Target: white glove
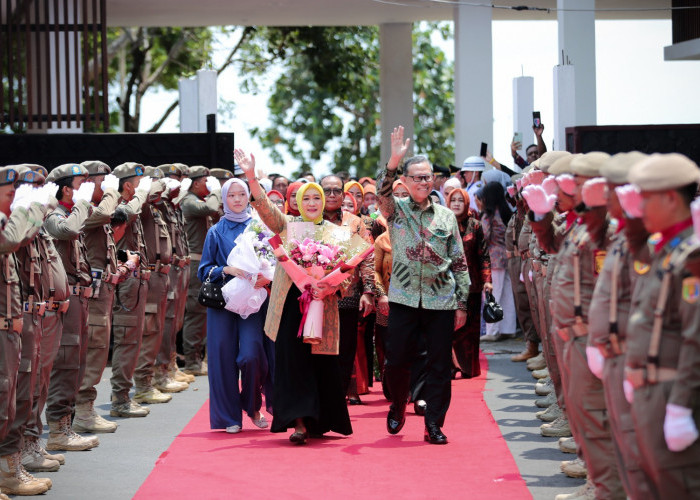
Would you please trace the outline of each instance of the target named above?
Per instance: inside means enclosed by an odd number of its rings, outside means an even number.
[[[541,185],[545,178],[545,174],[543,171],[539,170],[533,170],[529,172],[529,174],[528,181],[530,185]]]
[[[10,210],[13,211],[17,208],[21,207],[27,209],[28,209],[35,196],[33,192],[35,190],[31,184],[22,184],[16,189],[13,202],[11,203]]]
[[[528,273],[528,277],[530,282],[532,283],[533,281],[533,274],[532,270],[529,270]]]
[[[523,283],[525,283],[525,282],[522,272],[521,272],[519,276],[519,281]]]
[[[523,196],[531,209],[536,215],[541,216],[545,215],[553,209],[557,199],[557,195],[548,195],[542,186],[536,185],[528,186],[523,190]]]
[[[624,380],[623,383],[623,390],[625,397],[627,401],[630,405],[633,404],[634,396],[634,388],[632,384],[629,380]]]
[[[79,200],[83,200],[89,203],[91,202],[95,187],[95,184],[92,182],[83,182],[79,188],[73,192],[73,203],[77,204]]]
[[[181,191],[188,191],[191,186],[192,182],[193,181],[189,178],[185,178],[182,182],[180,187]]]
[[[694,443],[699,438],[699,433],[692,416],[692,410],[681,406],[670,403],[666,405],[666,412],[664,422],[664,435],[666,443],[670,451],[679,452],[684,450]]]
[[[562,174],[556,177],[559,188],[566,194],[570,196],[574,196],[576,189],[576,183],[574,177],[570,174]]]
[[[643,214],[642,213],[641,206],[642,200],[640,191],[634,186],[629,184],[622,186],[616,187],[615,191],[618,197],[620,204],[628,218],[641,218]]]
[[[700,198],[693,201],[690,206],[691,210],[694,228],[696,237],[700,239]]]
[[[507,193],[512,197],[515,197],[516,191],[516,189],[514,185],[508,185],[506,189],[507,189]]]
[[[112,190],[118,191],[119,183],[119,179],[115,175],[111,174],[107,174],[101,184],[101,188],[103,192],[109,189],[114,189]]]
[[[214,193],[218,191],[221,191],[221,185],[218,179],[212,176],[208,176],[206,179],[206,186],[208,190],[210,193]]]
[[[559,188],[556,179],[551,176],[543,180],[542,186],[548,195],[557,195]]]
[[[582,198],[585,205],[591,208],[605,206],[607,205],[607,182],[605,178],[597,177],[588,180],[583,184],[582,191]]]
[[[598,379],[602,379],[603,374],[604,358],[598,347],[592,346],[586,346],[586,353],[588,366],[590,370]]]
[[[136,187],[136,191],[143,191],[147,193],[151,191],[150,190],[152,186],[152,178],[149,176],[145,176],[140,178],[142,179],[139,181],[139,185]]]
[[[48,182],[38,189],[36,196],[36,201],[41,204],[45,207],[48,206],[50,198],[55,197],[58,190],[58,186],[52,182]]]
[[[167,190],[171,192],[181,187],[181,183],[177,180],[171,177],[167,177],[163,179],[163,181]]]

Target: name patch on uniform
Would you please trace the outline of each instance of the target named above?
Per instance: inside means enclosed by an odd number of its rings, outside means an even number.
[[[642,275],[646,274],[650,269],[650,265],[638,260],[634,260],[633,266],[634,270],[637,274]]]
[[[688,303],[693,304],[697,302],[700,297],[700,279],[693,277],[688,277],[683,280],[682,285],[682,299]]]
[[[604,262],[607,252],[603,250],[595,250],[593,258],[594,260],[594,271],[596,275],[599,275],[603,268]]]

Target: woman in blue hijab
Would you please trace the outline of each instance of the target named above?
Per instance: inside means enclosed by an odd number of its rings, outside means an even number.
[[[246,412],[256,427],[266,428],[269,424],[260,411],[262,404],[261,387],[266,386],[266,401],[269,410],[271,403],[268,392],[272,361],[268,362],[268,356],[272,357],[272,348],[266,349],[263,328],[267,306],[267,300],[258,312],[244,319],[231,311],[208,308],[207,313],[207,334],[208,374],[210,389],[210,425],[213,430],[225,428],[228,433],[239,433],[242,428],[242,411]],[[203,282],[208,278],[213,282],[221,282],[243,274],[241,270],[227,264],[228,255],[235,245],[235,240],[246,228],[250,222],[252,210],[249,204],[250,195],[247,184],[238,178],[228,180],[222,187],[222,195],[224,216],[207,232],[198,273],[199,279]],[[255,287],[259,288],[268,285],[269,281],[259,274]],[[241,381],[241,389],[239,392],[239,370]]]

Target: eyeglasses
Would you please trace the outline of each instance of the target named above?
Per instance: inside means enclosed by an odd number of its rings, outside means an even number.
[[[339,195],[343,194],[343,189],[339,188],[324,188],[323,190],[325,195],[331,196],[334,195]]]
[[[284,200],[277,199],[275,200],[271,200],[273,204],[274,204],[278,206],[284,206]]]
[[[418,175],[412,176],[410,175],[406,175],[406,177],[412,179],[413,182],[417,183],[426,182],[426,183],[430,182],[434,179],[434,175],[430,174],[431,175]]]

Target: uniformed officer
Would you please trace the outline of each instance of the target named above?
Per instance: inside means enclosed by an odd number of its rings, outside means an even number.
[[[606,205],[609,214],[617,223],[611,226],[615,232],[611,236],[602,270],[596,283],[589,311],[589,334],[587,352],[587,359],[592,372],[601,379],[603,384],[610,426],[616,451],[615,456],[618,462],[618,470],[628,497],[633,499],[658,498],[649,479],[643,471],[633,426],[630,406],[624,397],[623,388],[625,356],[627,340],[631,333],[628,328],[632,291],[636,283],[637,270],[641,272],[649,267],[639,262],[629,251],[624,230],[628,226],[615,191],[616,186],[627,184],[629,169],[647,156],[638,152],[616,154],[601,166],[600,173],[606,179],[596,183],[597,179],[584,184],[584,201],[588,207]]]
[[[95,183],[87,182],[88,170],[77,164],[66,164],[55,168],[49,174],[46,180],[56,183],[59,187],[57,194],[59,205],[46,219],[44,226],[48,234],[55,239],[55,244],[67,274],[70,291],[70,304],[65,315],[59,351],[52,370],[47,403],[47,420],[50,432],[46,449],[73,451],[90,449],[100,444],[96,436],[83,437],[74,432],[71,425],[71,419],[86,364],[88,333],[87,325],[88,311],[87,299],[92,295],[90,268],[83,240],[83,230],[85,221],[92,211],[91,201]]]
[[[146,300],[148,293],[148,282],[151,274],[143,237],[143,227],[139,216],[148,197],[152,182],[149,177],[144,176],[144,166],[138,163],[128,162],[116,167],[112,172],[119,180],[120,203],[119,207],[127,214],[127,221],[124,235],[117,243],[117,250],[139,254],[139,265],[126,280],[117,285],[114,302],[112,331],[113,337],[112,372],[111,382],[112,388],[112,403],[110,415],[116,417],[145,417],[151,411],[130,398],[129,394],[137,364],[143,332],[145,317]]]
[[[698,251],[698,243],[693,234],[690,204],[696,193],[700,171],[695,163],[680,154],[655,154],[633,166],[629,174],[629,181],[641,191],[641,217],[647,230],[652,233],[649,266],[637,265],[637,283],[634,290],[628,330],[634,333],[627,338],[625,391],[632,406],[632,414],[644,470],[651,478],[661,498],[696,498],[700,483],[700,443],[698,439],[699,406],[698,389],[700,378],[698,363],[700,356],[700,280],[687,271],[685,265],[686,255]]]
[[[85,222],[84,239],[91,268],[93,293],[88,302],[88,329],[89,335],[85,373],[81,383],[76,405],[76,410],[73,426],[75,431],[102,433],[114,432],[117,428],[117,424],[105,419],[95,411],[94,406],[97,395],[96,387],[101,379],[108,360],[112,320],[112,310],[116,285],[125,278],[128,271],[124,265],[118,266],[115,243],[110,221],[119,203],[119,181],[111,172],[111,168],[102,161],[86,161],[81,164],[89,171],[89,180],[96,183],[91,202],[95,209]],[[133,267],[138,263],[138,256],[132,256]]]
[[[134,376],[135,386],[135,400],[140,403],[166,403],[173,399],[171,395],[162,392],[154,386],[155,364],[157,355],[160,350],[164,333],[164,325],[169,284],[169,272],[171,267],[172,245],[169,232],[160,210],[155,206],[166,187],[162,180],[164,176],[161,170],[151,167],[145,167],[145,174],[153,179],[148,201],[142,208],[140,216],[144,234],[144,241],[151,274],[146,302],[144,329],[138,361]],[[167,392],[175,392],[188,388],[185,383]]]
[[[220,168],[212,168],[209,172],[211,176],[215,178],[220,182],[221,186],[225,183],[228,179],[233,178],[233,173],[228,170]]]
[[[27,473],[21,464],[20,443],[5,443],[16,415],[16,397],[18,373],[20,369],[21,349],[21,335],[23,330],[22,291],[17,270],[17,263],[13,252],[17,251],[23,243],[30,241],[38,232],[42,218],[31,221],[28,210],[32,204],[33,190],[24,188],[19,200],[15,201],[15,185],[18,179],[17,171],[9,167],[1,167],[0,172],[0,260],[0,370],[0,442],[2,446],[0,454],[0,490],[9,494],[34,495],[46,492],[51,486],[50,479],[37,479]]]
[[[202,250],[207,232],[212,222],[212,216],[218,214],[221,204],[221,184],[214,178],[209,176],[209,170],[202,166],[190,167],[188,175],[191,182],[189,188],[185,180],[181,189],[187,188],[180,205],[185,221],[185,229],[190,250],[191,259],[189,284],[183,329],[183,347],[185,358],[185,373],[196,375],[207,375],[206,367],[202,364],[206,341],[206,308],[198,303],[198,296],[201,284],[197,276],[197,272],[201,258]]]
[[[166,177],[162,180],[166,185],[166,189],[156,205],[160,210],[169,232],[172,246],[172,263],[169,275],[169,288],[168,288],[163,340],[156,361],[155,375],[156,387],[163,392],[169,392],[173,389],[178,389],[183,386],[172,382],[187,383],[194,382],[195,377],[180,371],[176,362],[176,339],[177,333],[182,327],[184,316],[184,311],[189,283],[189,250],[184,228],[184,222],[181,212],[172,200],[178,196],[180,188],[181,169],[174,164],[167,164],[157,167]]]

